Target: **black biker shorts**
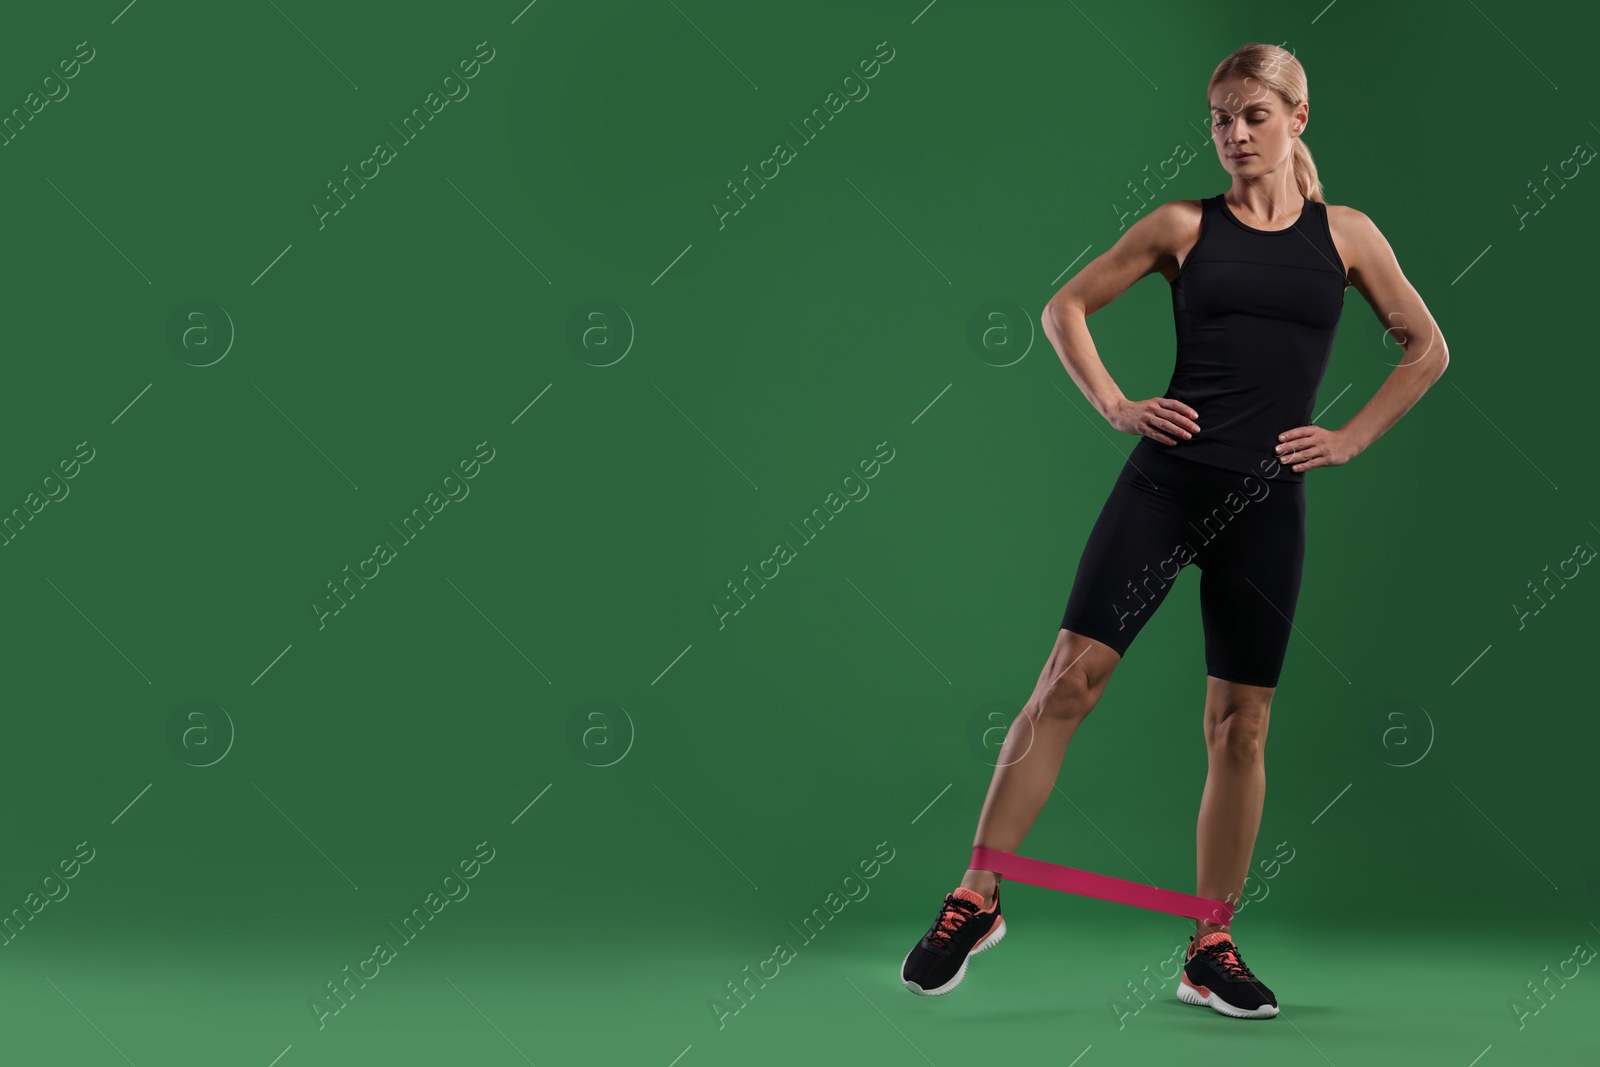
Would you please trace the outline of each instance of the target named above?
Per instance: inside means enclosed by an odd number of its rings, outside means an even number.
[[[1125,463],[1088,537],[1060,625],[1125,653],[1186,565],[1194,563],[1201,569],[1200,594],[1207,673],[1216,678],[1255,686],[1276,687],[1284,660],[1301,583],[1305,544],[1305,482],[1275,480],[1266,474],[1279,469],[1269,455],[1260,475],[1240,473],[1174,455],[1166,446],[1143,437]]]

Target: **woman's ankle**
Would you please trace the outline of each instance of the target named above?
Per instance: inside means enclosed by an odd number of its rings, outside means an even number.
[[[988,871],[969,869],[961,880],[961,887],[980,893],[984,899],[984,906],[988,908],[993,902],[998,883],[998,877],[994,872]]]

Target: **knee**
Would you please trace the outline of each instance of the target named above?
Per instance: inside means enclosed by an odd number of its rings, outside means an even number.
[[[1095,684],[1088,671],[1080,665],[1075,664],[1058,672],[1042,689],[1038,698],[1041,717],[1059,722],[1079,722],[1091,711],[1098,699],[1101,686]]]
[[[1239,763],[1252,763],[1261,760],[1265,741],[1268,710],[1264,707],[1245,706],[1226,710],[1209,732],[1208,746],[1212,753]]]

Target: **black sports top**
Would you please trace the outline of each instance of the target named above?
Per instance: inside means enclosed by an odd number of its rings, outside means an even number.
[[[1144,438],[1138,443],[1219,467],[1264,476],[1272,474],[1278,433],[1311,423],[1315,398],[1329,359],[1342,310],[1347,273],[1331,237],[1325,203],[1306,199],[1297,221],[1285,230],[1267,231],[1249,227],[1232,214],[1220,195],[1202,201],[1201,234],[1171,284],[1177,343],[1176,365],[1165,396],[1183,401],[1197,411],[1201,432],[1170,446]],[[1282,464],[1273,477],[1282,481],[1303,481],[1305,474]]]

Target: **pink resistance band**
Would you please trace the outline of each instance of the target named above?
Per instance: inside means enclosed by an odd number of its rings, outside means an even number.
[[[1155,887],[1033,859],[976,845],[972,851],[970,869],[991,871],[1012,880],[1040,887],[1210,922],[1220,926],[1228,926],[1235,910],[1232,904]]]

